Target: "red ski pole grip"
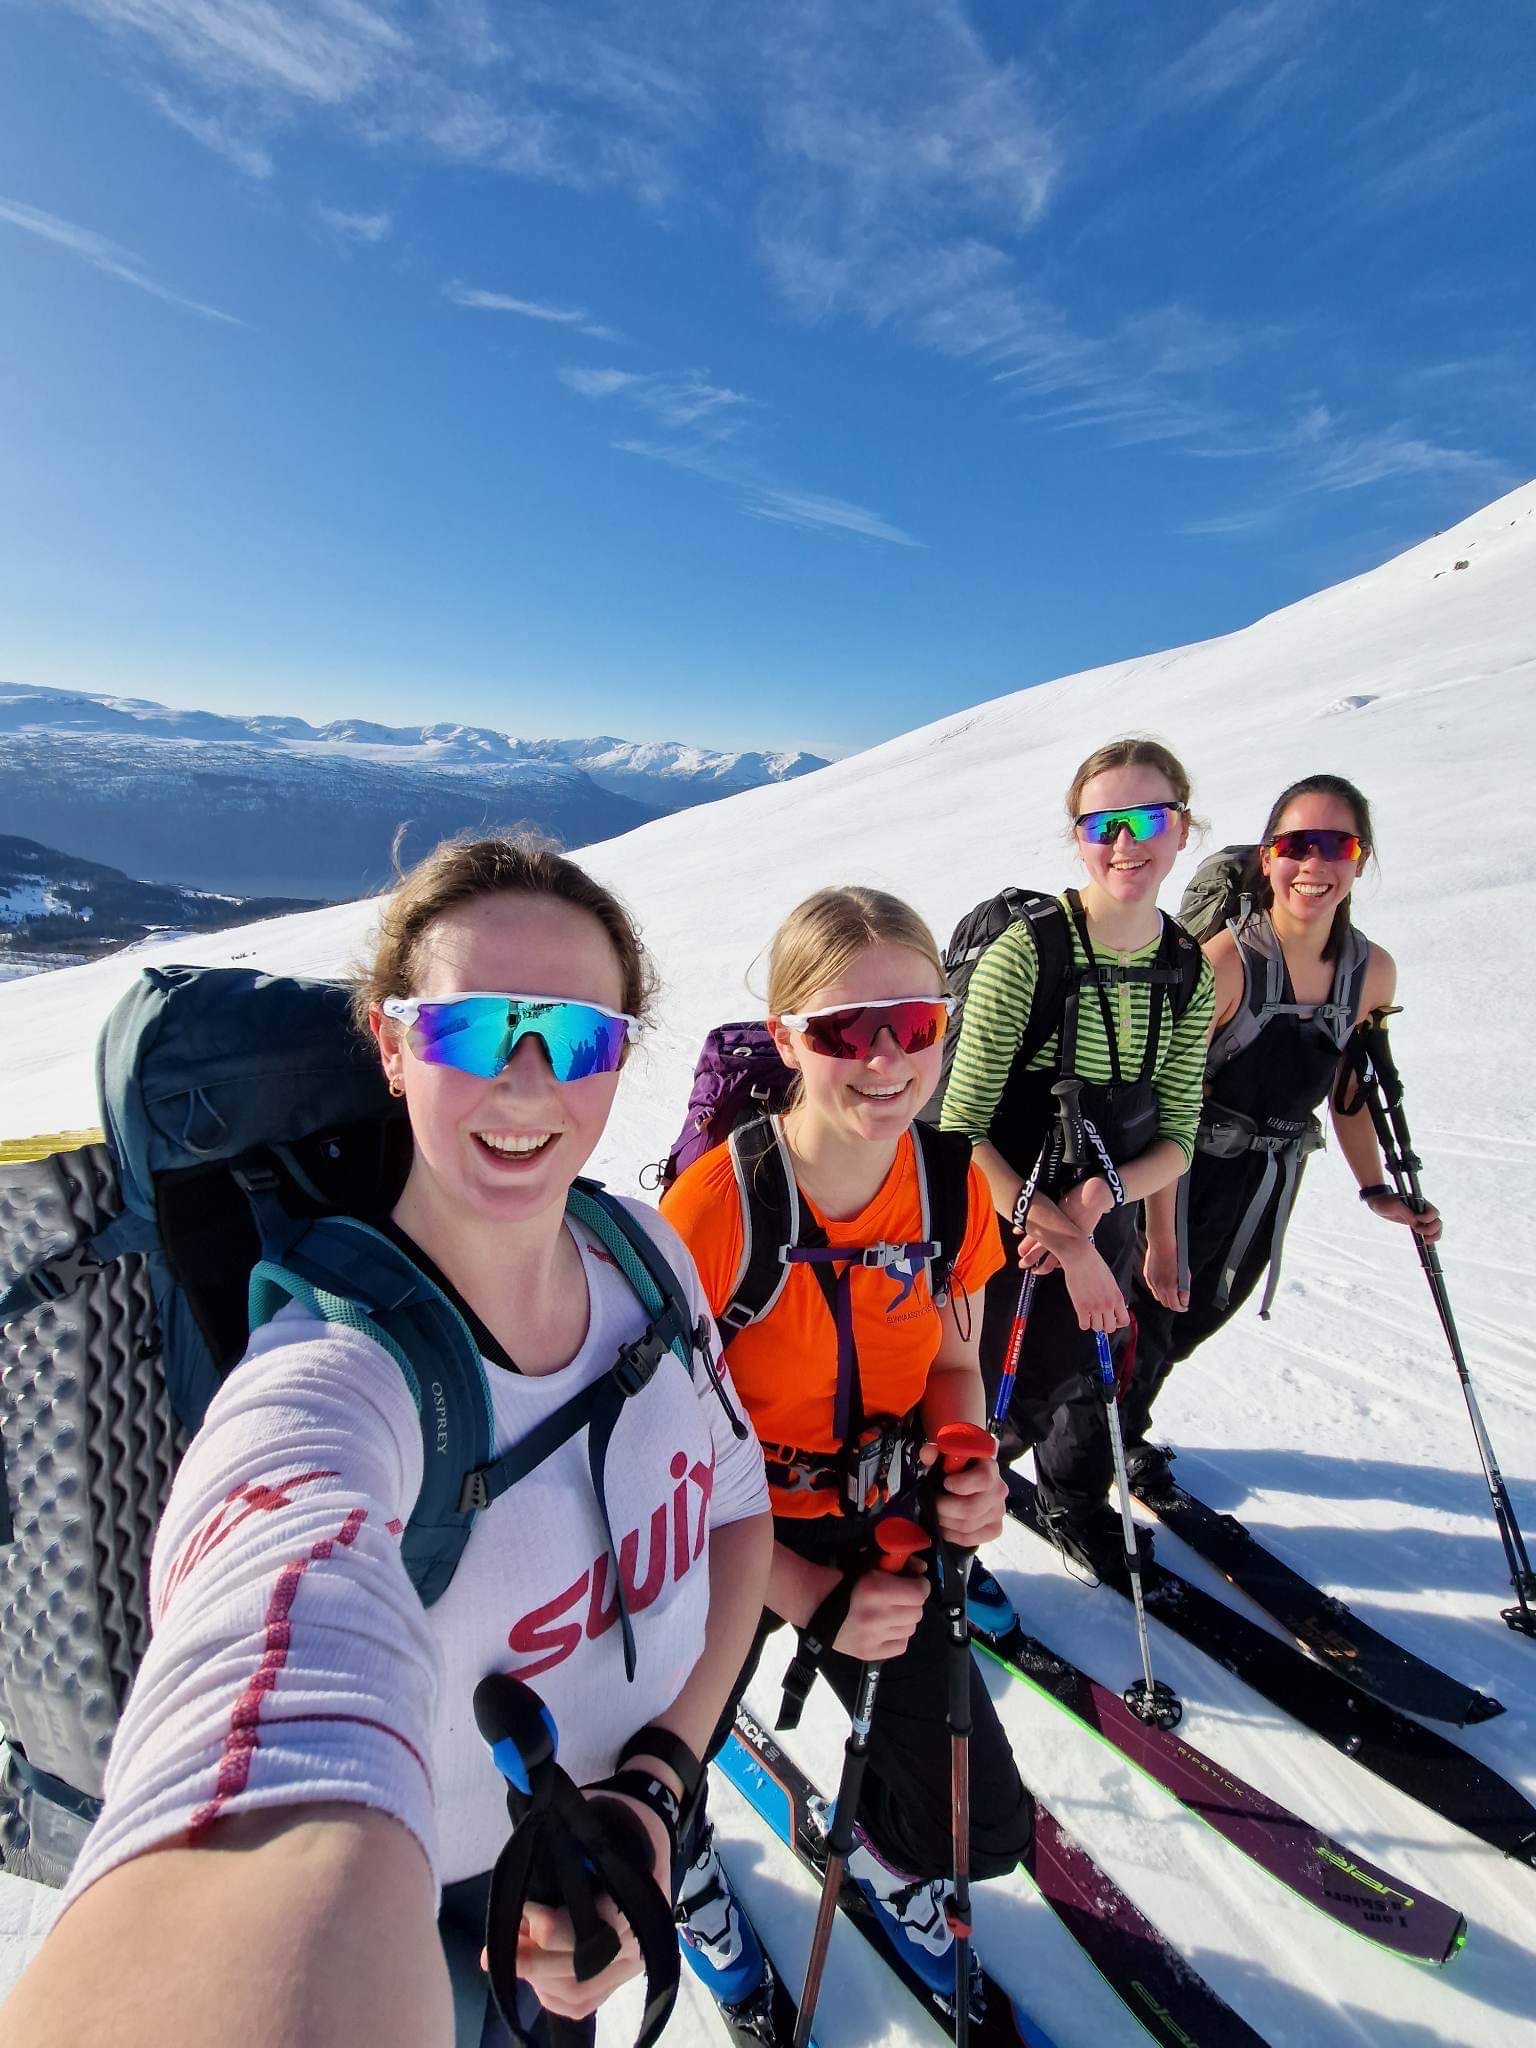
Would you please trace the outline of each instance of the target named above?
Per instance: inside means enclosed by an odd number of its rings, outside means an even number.
[[[947,1472],[957,1471],[973,1461],[996,1457],[997,1443],[990,1430],[981,1425],[963,1422],[952,1422],[944,1425],[937,1431],[934,1441],[941,1455],[943,1469]]]
[[[875,1525],[874,1536],[878,1551],[877,1565],[880,1570],[891,1573],[901,1572],[910,1558],[928,1547],[930,1539],[926,1531],[916,1522],[901,1516],[888,1516]]]

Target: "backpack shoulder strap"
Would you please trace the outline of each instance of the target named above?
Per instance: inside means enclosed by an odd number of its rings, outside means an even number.
[[[764,1317],[775,1305],[787,1281],[789,1269],[783,1258],[784,1249],[800,1242],[802,1218],[798,1191],[777,1119],[771,1113],[754,1119],[732,1131],[727,1141],[736,1184],[743,1234],[743,1248],[730,1298],[717,1318],[723,1345],[728,1346],[739,1331]]]
[[[1358,1021],[1372,949],[1366,937],[1352,925],[1346,931],[1345,942],[1336,961],[1334,978],[1327,1002],[1315,1009],[1313,1021],[1342,1052]]]
[[[920,1238],[935,1242],[938,1248],[929,1263],[930,1295],[936,1307],[948,1301],[954,1262],[965,1240],[972,1145],[962,1132],[946,1132],[919,1122],[913,1124],[920,1196]]]
[[[1231,1019],[1214,1034],[1207,1057],[1207,1074],[1213,1074],[1256,1041],[1271,1017],[1285,1008],[1286,974],[1283,953],[1264,912],[1254,911],[1228,925],[1236,945],[1243,976],[1242,998]]]
[[[644,1310],[651,1327],[666,1342],[692,1376],[698,1341],[693,1310],[679,1277],[644,1225],[635,1218],[623,1203],[596,1180],[577,1179],[569,1191],[566,1210],[594,1234],[619,1267]]]
[[[1199,985],[1204,958],[1200,944],[1169,914],[1163,913],[1163,942],[1160,958],[1177,970],[1177,977],[1171,987],[1171,1005],[1174,1022],[1180,1020],[1191,1004]]]
[[[424,1605],[431,1606],[450,1584],[478,1509],[489,1502],[475,1482],[492,1460],[494,1421],[484,1364],[477,1345],[458,1310],[390,1239],[357,1219],[335,1216],[315,1220],[285,1249],[281,1261],[264,1256],[251,1272],[248,1315],[253,1331],[268,1322],[290,1300],[327,1323],[358,1330],[383,1347],[399,1366],[419,1414],[423,1443],[423,1484],[402,1538],[402,1558]]]
[[[1025,1067],[1060,1028],[1072,980],[1072,950],[1067,911],[1059,898],[1032,891],[1018,891],[1019,907],[1014,921],[1027,921],[1034,943],[1037,963],[1035,985],[1016,1063]]]

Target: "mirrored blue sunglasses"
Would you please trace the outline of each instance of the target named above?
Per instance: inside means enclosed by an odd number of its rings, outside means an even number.
[[[468,992],[432,999],[389,997],[380,1005],[384,1015],[406,1027],[409,1048],[426,1064],[446,1066],[487,1080],[503,1073],[520,1043],[529,1035],[541,1040],[555,1081],[566,1083],[619,1070],[627,1042],[639,1026],[635,1017],[574,999],[480,992]]]

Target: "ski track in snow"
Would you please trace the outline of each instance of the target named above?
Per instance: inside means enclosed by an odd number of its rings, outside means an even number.
[[[1383,869],[1357,891],[1359,923],[1397,957],[1404,1014],[1394,1032],[1427,1191],[1445,1212],[1448,1286],[1496,1449],[1526,1530],[1536,1536],[1536,1223],[1531,1172],[1536,1112],[1529,1094],[1529,914],[1536,848],[1486,827],[1525,799],[1532,750],[1529,672],[1536,653],[1536,486],[1528,486],[1389,564],[1225,638],[1089,672],[960,713],[804,779],[663,820],[583,856],[638,910],[664,977],[659,1020],[622,1091],[595,1170],[626,1191],[676,1131],[697,1046],[712,1022],[760,1013],[761,951],[779,917],[815,885],[859,879],[909,896],[943,935],[963,909],[1006,881],[1061,887],[1071,876],[1058,805],[1074,763],[1112,731],[1155,729],[1189,760],[1212,847],[1252,835],[1285,780],[1323,766],[1355,777],[1376,805]],[[1247,1311],[1173,1376],[1158,1413],[1189,1481],[1387,1633],[1506,1702],[1506,1715],[1453,1737],[1536,1797],[1536,1650],[1498,1622],[1510,1594],[1459,1386],[1407,1235],[1363,1215],[1337,1156],[1310,1164],[1271,1323]],[[1187,1739],[1370,1858],[1465,1910],[1472,1928],[1464,1954],[1440,1972],[1383,1956],[1276,1885],[1069,1718],[989,1665],[984,1668],[1025,1774],[1061,1820],[1219,1992],[1278,2048],[1532,2048],[1536,2041],[1536,1872],[1508,1862],[1312,1737],[1155,1622],[1154,1662],[1185,1699]],[[107,1008],[141,963],[176,958],[335,974],[364,946],[373,914],[365,903],[282,920],[1,987],[0,1136],[80,1127],[94,1121],[91,1048]],[[996,1972],[1063,2048],[1128,2048],[1147,2039],[1021,1876],[976,1887],[977,1941]],[[988,1556],[1042,1638],[1117,1689],[1138,1673],[1130,1608],[1072,1582],[1048,1548],[1012,1523]],[[790,1981],[803,1969],[814,1887],[732,1791],[713,1792],[724,1854]],[[816,2033],[824,2048],[904,2048],[940,2037],[852,1930],[838,1928]],[[55,1908],[52,1896],[0,1878],[0,1986],[9,1981]],[[819,1687],[790,1751],[830,1790],[847,1725]],[[687,1970],[668,2043],[724,2041]],[[627,1989],[602,2014],[602,2048],[629,2048],[640,1997]],[[1258,1614],[1166,1533],[1162,1553],[1192,1579]],[[783,1660],[770,1653],[749,1700],[771,1724]],[[1443,574],[1477,543],[1476,579]],[[1167,901],[1200,856],[1189,849]]]

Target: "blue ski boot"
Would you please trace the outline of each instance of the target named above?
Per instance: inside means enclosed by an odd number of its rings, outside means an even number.
[[[675,1912],[684,1955],[691,1968],[723,2006],[734,2007],[752,1999],[769,1981],[768,1965],[757,1936],[740,1904],[714,1846],[713,1825],[706,1829],[702,1851],[684,1874]]]
[[[967,1618],[971,1628],[994,1641],[1006,1635],[1017,1625],[1018,1617],[1012,1601],[996,1578],[985,1568],[978,1557],[973,1556],[967,1583]]]
[[[863,1829],[856,1826],[847,1871],[876,1910],[877,1922],[895,1950],[938,1996],[952,2004],[955,1980],[954,1937],[947,1914],[953,1888],[947,1876],[924,1881],[895,1870],[873,1847]],[[973,1949],[970,1956],[972,2016],[978,2018],[982,1994],[979,1962]]]

